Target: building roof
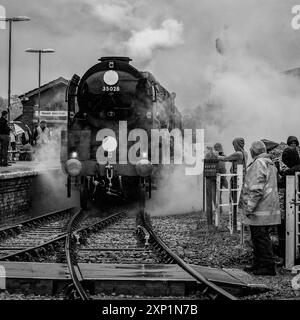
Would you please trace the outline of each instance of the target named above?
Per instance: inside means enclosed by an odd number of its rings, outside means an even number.
[[[68,80],[62,77],[60,77],[56,79],[45,84],[40,87],[40,91],[42,92],[57,85],[62,83],[63,84],[68,85]],[[30,97],[35,95],[38,94],[39,88],[35,88],[19,96],[19,99],[21,99],[25,97]]]

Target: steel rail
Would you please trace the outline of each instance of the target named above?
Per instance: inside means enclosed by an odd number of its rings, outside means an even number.
[[[145,222],[144,226],[150,235],[149,243],[154,243],[154,249],[156,245],[161,248],[170,258],[170,260],[175,262],[177,264],[184,270],[188,273],[195,279],[204,287],[202,294],[207,295],[214,300],[216,299],[229,300],[237,300],[239,299],[226,291],[205,278],[205,277],[195,270],[168,247],[158,235],[154,231],[152,227],[149,223]]]
[[[73,216],[69,223],[67,230],[67,233],[65,245],[65,250],[67,261],[67,263],[71,278],[74,285],[79,295],[82,300],[89,300],[89,298],[80,281],[76,273],[75,267],[75,263],[77,267],[77,264],[72,256],[72,252],[74,249],[72,243],[72,239],[73,231],[75,227],[75,222],[78,223],[80,219],[83,212],[81,209],[75,216]],[[77,271],[80,271],[79,267]]]
[[[28,219],[12,225],[0,228],[0,239],[4,239],[9,236],[21,233],[23,227],[27,227],[31,228],[37,226],[42,223],[44,222],[53,221],[53,219],[58,218],[62,215],[70,213],[75,209],[74,207],[70,207],[65,209],[51,212],[41,216]]]
[[[60,241],[64,239],[67,233],[63,232],[52,239],[36,246],[30,246],[21,249],[16,252],[5,255],[0,257],[0,261],[19,261],[24,255],[28,259],[32,255],[39,256],[40,253],[47,253],[47,246],[52,252],[54,249],[55,243]],[[27,220],[23,222],[24,226],[31,227],[35,227],[40,225],[44,220],[48,221],[52,221],[60,216],[64,214],[72,213],[75,208],[69,208],[63,210],[52,212],[43,216]],[[6,230],[5,238],[9,235],[8,232],[10,232],[12,236],[16,233],[9,227],[1,231]],[[23,232],[20,225],[18,230],[19,230],[18,234]],[[4,249],[9,251],[9,245]],[[14,229],[17,225],[12,226]],[[14,250],[12,246],[11,250]]]
[[[75,268],[75,264],[79,274],[81,274],[80,269],[76,261],[76,258],[74,254],[76,244],[74,243],[74,239],[72,238],[74,234],[73,232],[76,232],[76,234],[81,234],[85,235],[85,232],[95,231],[103,228],[107,226],[111,223],[116,221],[125,214],[125,211],[121,211],[113,214],[90,225],[79,228],[78,229],[76,224],[79,224],[80,219],[83,218],[84,211],[82,210],[73,216],[68,225],[65,246],[65,250],[67,261],[67,263],[71,278],[77,292],[82,300],[89,300],[89,297],[82,284],[77,274]]]
[[[53,251],[53,246],[55,246],[55,242],[64,241],[67,235],[67,232],[59,234],[57,237],[38,245],[33,247],[29,247],[25,248],[13,253],[0,257],[0,261],[19,261],[24,255],[28,259],[32,255],[38,256],[41,253],[46,253],[48,248]],[[117,218],[117,216],[123,212],[119,212],[112,215],[106,218],[83,227],[79,228],[75,231],[79,234],[84,234],[99,228],[105,227],[106,225],[110,223],[109,219]],[[74,213],[75,217],[81,211],[78,211]],[[8,248],[5,249],[8,250]]]

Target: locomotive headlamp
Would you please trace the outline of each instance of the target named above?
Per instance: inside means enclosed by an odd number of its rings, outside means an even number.
[[[104,73],[103,79],[106,84],[110,86],[111,86],[115,85],[118,81],[119,80],[119,76],[117,72],[113,70],[109,70]]]
[[[118,144],[116,139],[114,137],[110,136],[106,136],[103,140],[102,142],[102,146],[104,150],[108,152],[112,152],[116,150]]]
[[[78,157],[78,153],[75,151],[71,153],[71,157],[73,158],[77,158]]]
[[[138,175],[142,177],[146,177],[152,174],[153,167],[151,163],[148,159],[140,159],[136,164],[136,171]]]
[[[82,166],[81,162],[77,159],[70,159],[66,161],[65,165],[65,169],[68,174],[73,177],[76,176],[77,176],[81,173],[82,169]]]

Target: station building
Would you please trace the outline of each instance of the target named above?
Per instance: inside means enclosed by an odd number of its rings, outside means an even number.
[[[19,98],[21,100],[23,107],[23,113],[18,117],[14,120],[23,122],[27,124],[32,131],[36,127],[38,123],[38,119],[47,121],[47,125],[50,129],[54,129],[58,128],[62,129],[66,128],[67,122],[67,111],[66,92],[68,80],[62,77],[60,77],[40,87],[40,104],[40,108],[38,108],[39,94],[39,89],[36,88],[25,93],[20,95]]]

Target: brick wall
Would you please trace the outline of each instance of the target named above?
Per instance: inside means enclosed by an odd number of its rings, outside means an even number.
[[[0,228],[12,224],[16,223],[52,212],[72,207],[79,207],[79,196],[77,191],[73,190],[71,198],[67,198],[66,183],[66,178],[60,169],[50,169],[47,171],[39,171],[35,170],[4,173],[0,174]]]
[[[29,189],[32,181],[32,177],[27,176],[25,177],[18,177],[7,179],[0,180],[0,225],[6,225],[27,219],[29,218],[26,212],[28,211],[30,199],[29,196]]]
[[[30,129],[33,130],[33,120],[35,108],[34,106],[25,105],[24,104],[23,109],[22,121],[29,126]]]

